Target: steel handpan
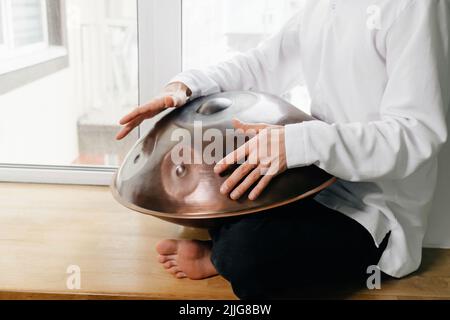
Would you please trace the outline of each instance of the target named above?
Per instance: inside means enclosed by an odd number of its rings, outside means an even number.
[[[314,195],[333,183],[336,179],[315,166],[293,169],[275,178],[260,197],[255,201],[250,201],[245,195],[241,200],[235,201],[220,193],[220,187],[231,172],[221,176],[217,175],[213,172],[215,162],[245,142],[232,128],[232,120],[236,118],[244,122],[284,125],[313,120],[313,118],[280,98],[268,94],[249,92],[227,92],[196,99],[182,108],[173,110],[157,122],[146,136],[139,140],[127,156],[115,177],[112,186],[114,196],[123,205],[133,210],[184,226],[208,228],[232,217],[266,211]],[[212,161],[204,158],[207,149],[211,150],[213,145],[217,147],[210,154],[216,158]],[[222,153],[216,152],[222,148]]]

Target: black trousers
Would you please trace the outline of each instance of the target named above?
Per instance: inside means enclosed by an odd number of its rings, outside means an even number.
[[[312,199],[306,199],[270,211],[234,219],[210,231],[213,242],[212,253],[212,261],[220,274],[230,282],[236,295],[242,299],[286,299],[309,298],[343,298],[342,294],[350,293],[354,289],[365,285],[368,278],[367,268],[378,263],[387,244],[388,235],[381,246],[377,248],[369,232],[357,222],[340,213],[325,207]]]

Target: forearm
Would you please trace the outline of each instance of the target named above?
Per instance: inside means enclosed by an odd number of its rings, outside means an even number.
[[[302,124],[286,126],[286,139],[287,161],[290,168],[315,164],[326,171],[344,180],[358,182],[367,181],[403,179],[413,173],[428,160],[434,158],[447,139],[447,132],[444,116],[441,121],[437,120],[433,129],[430,128],[415,120],[408,119],[393,119],[368,123],[336,124],[332,125],[318,121]]]

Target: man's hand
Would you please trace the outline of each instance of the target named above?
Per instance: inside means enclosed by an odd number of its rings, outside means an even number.
[[[188,87],[182,83],[171,83],[164,89],[163,93],[146,104],[137,108],[132,112],[120,120],[120,123],[123,127],[116,137],[117,140],[121,140],[127,136],[132,131],[141,124],[144,120],[152,118],[168,108],[180,107],[186,104],[188,98],[192,93]]]
[[[216,165],[214,169],[215,173],[220,174],[227,170],[231,165],[244,162],[226,181],[222,186],[220,190],[222,194],[230,195],[233,200],[237,200],[243,196],[252,186],[256,184],[249,196],[250,201],[256,200],[273,179],[273,178],[287,170],[287,166],[285,146],[285,132],[284,127],[264,124],[246,124],[234,119],[233,125],[237,129],[243,130],[247,134],[254,131],[257,135],[248,142],[226,157]]]

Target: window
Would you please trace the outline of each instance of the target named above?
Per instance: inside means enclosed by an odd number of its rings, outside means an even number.
[[[0,59],[0,162],[4,167],[21,166],[27,168],[57,168],[69,170],[91,170],[98,173],[118,166],[137,138],[137,134],[130,136],[126,141],[119,143],[113,139],[118,129],[118,119],[138,104],[137,2],[128,0],[97,0],[93,1],[71,0],[62,1],[50,0],[0,0],[7,10],[8,22],[6,26],[9,33],[6,52]],[[42,63],[46,61],[56,62],[59,52],[68,60],[63,68]],[[43,67],[45,72],[39,78],[34,77]],[[2,76],[9,77],[7,82]]]
[[[113,139],[118,130],[117,120],[137,105],[150,99],[176,74],[184,69],[205,66],[230,57],[238,52],[255,46],[282,26],[304,0],[51,0],[0,0],[0,130],[0,181],[43,182],[94,184],[108,184],[115,170],[139,136],[144,134],[157,120],[148,121],[124,141],[119,143]],[[298,88],[285,96],[301,105],[308,99],[305,89]]]
[[[246,51],[256,46],[268,37],[282,28],[289,18],[299,10],[305,0],[183,0],[183,69],[199,68],[231,58],[235,53]],[[308,92],[305,87],[298,87],[287,93],[284,97],[308,112],[310,103]]]
[[[16,1],[9,1],[11,13],[11,25],[13,46],[18,48],[23,47],[42,44],[42,45],[46,45],[47,41],[47,32],[46,28],[47,22],[45,2],[41,0],[14,0]]]
[[[5,37],[4,34],[4,29],[5,31],[4,22],[5,20],[3,16],[3,4],[4,3],[0,2],[0,49],[4,44]]]
[[[0,29],[2,37],[2,43],[0,43],[0,94],[11,90],[42,77],[48,75],[49,71],[55,72],[56,66],[60,69],[66,67],[68,63],[61,63],[61,59],[55,63],[56,59],[67,56],[67,51],[64,45],[61,23],[54,18],[55,14],[60,14],[62,0],[0,0]],[[38,70],[30,67],[41,66]],[[28,68],[28,72],[23,71]],[[46,65],[41,65],[46,62]]]
[[[46,4],[45,0],[0,0],[1,4],[1,18],[2,41],[3,46],[0,52],[0,57],[5,58],[11,58],[31,52],[32,50],[43,49],[48,45],[48,40]]]

